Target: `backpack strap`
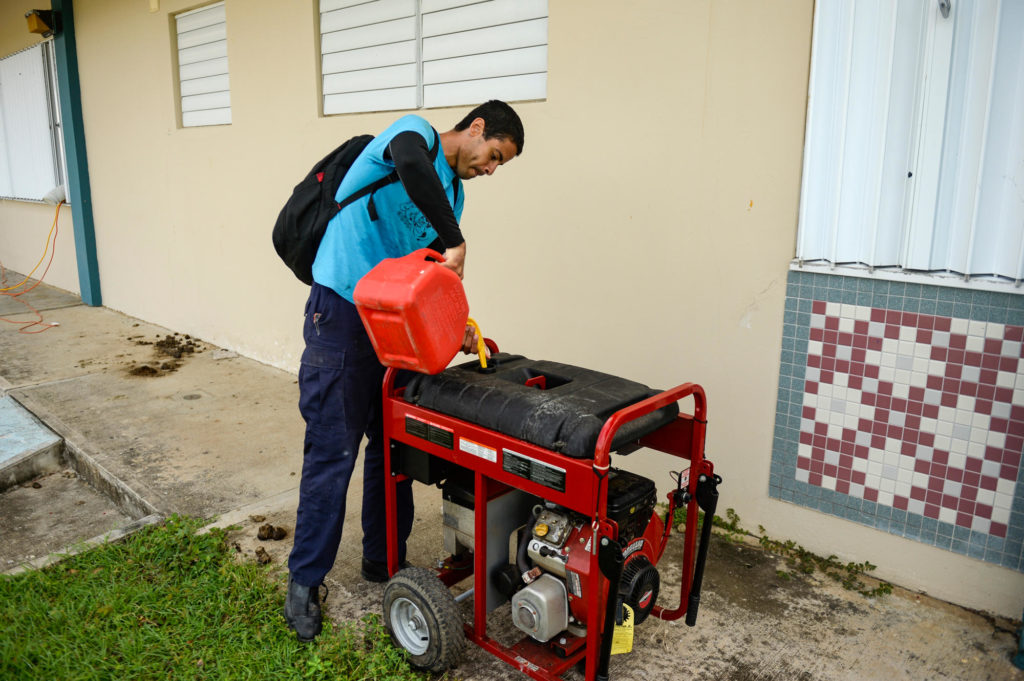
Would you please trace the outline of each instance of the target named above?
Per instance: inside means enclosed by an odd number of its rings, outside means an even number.
[[[338,203],[338,211],[368,194],[370,195],[370,199],[368,203],[368,210],[371,221],[377,221],[378,215],[373,200],[373,194],[378,190],[400,180],[396,171],[392,172],[362,188]],[[439,135],[436,130],[432,128],[434,135],[434,147],[429,150],[429,156],[431,163],[435,162],[440,149],[440,140]]]

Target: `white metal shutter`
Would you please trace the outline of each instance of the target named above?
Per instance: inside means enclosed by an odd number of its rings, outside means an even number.
[[[417,0],[320,0],[320,22],[324,107],[324,114],[418,108]]]
[[[53,101],[48,79],[49,71],[43,51],[50,48],[49,43],[43,43],[0,59],[0,197],[27,200],[41,200],[46,193],[62,182],[58,162],[62,157],[63,150],[56,148],[53,127],[55,123],[51,110]]]
[[[195,10],[175,15],[176,23],[182,117],[182,127],[188,127],[230,124],[232,120],[226,36],[226,19],[224,3],[220,2]]]
[[[547,79],[547,28],[548,0],[422,0],[423,67],[423,106],[432,107],[478,103],[495,98],[514,101],[545,98]]]
[[[936,0],[862,0],[856,3],[822,0],[816,4],[797,256],[800,260],[980,276],[1020,280],[1024,275],[1024,144],[1024,6],[1020,1],[958,0],[948,18],[942,17]]]

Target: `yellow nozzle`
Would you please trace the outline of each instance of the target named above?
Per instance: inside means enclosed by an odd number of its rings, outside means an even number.
[[[486,348],[483,335],[477,322],[471,318],[467,318],[467,324],[473,327],[477,336],[477,350],[481,366],[482,369],[487,369]]]

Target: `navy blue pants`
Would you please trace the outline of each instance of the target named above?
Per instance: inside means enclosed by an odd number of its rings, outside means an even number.
[[[314,283],[307,301],[303,333],[306,346],[301,361],[299,376],[299,407],[306,424],[304,456],[293,547],[288,564],[294,582],[311,588],[319,585],[334,564],[342,535],[347,490],[363,435],[369,439],[365,450],[362,518],[364,559],[386,561],[385,478],[382,425],[382,382],[385,370],[378,360],[354,305],[327,287]],[[411,479],[398,484],[399,561],[404,561],[406,540],[411,530],[413,515]]]

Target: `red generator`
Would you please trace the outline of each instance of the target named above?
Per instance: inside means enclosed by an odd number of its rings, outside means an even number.
[[[698,507],[713,517],[721,479],[704,455],[707,404],[702,387],[691,382],[662,392],[609,374],[497,352],[484,369],[478,361],[452,367],[436,375],[409,374],[390,368],[385,376],[383,402],[385,453],[390,476],[386,486],[388,565],[391,578],[384,591],[384,619],[395,643],[406,650],[415,667],[438,673],[458,663],[468,639],[536,680],[554,680],[578,664],[587,681],[607,678],[614,630],[630,607],[635,625],[651,616],[695,624],[711,525],[704,522],[698,545]],[[439,487],[442,492],[444,553],[451,555],[436,569],[413,567],[398,570],[396,485],[407,478]],[[688,461],[675,476],[676,488],[667,495],[667,512],[656,510],[657,494],[654,481],[611,465],[611,454],[627,455],[643,447],[661,451]],[[657,566],[665,551],[676,508],[687,508],[678,606],[670,609],[656,604],[661,586]],[[507,610],[512,624],[502,629],[522,639],[508,645],[487,634],[487,616],[501,607]],[[473,598],[473,622],[464,623],[458,602]],[[472,586],[456,598],[448,588],[472,576]],[[692,414],[680,413],[679,401],[692,397]]]

